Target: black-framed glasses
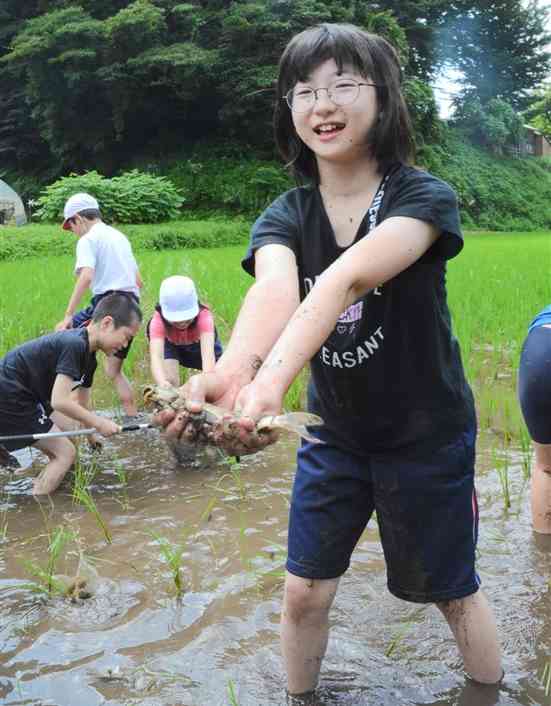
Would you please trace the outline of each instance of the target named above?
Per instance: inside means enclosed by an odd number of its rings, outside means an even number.
[[[308,112],[314,106],[318,96],[318,91],[326,91],[328,97],[335,105],[342,106],[351,104],[356,101],[360,93],[361,86],[368,86],[377,87],[377,84],[366,82],[361,82],[348,78],[339,78],[334,81],[328,86],[315,89],[309,87],[297,88],[296,87],[288,91],[284,98],[291,111],[298,113]]]

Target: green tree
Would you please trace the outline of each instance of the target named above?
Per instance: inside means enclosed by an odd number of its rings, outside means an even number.
[[[510,104],[499,98],[493,98],[484,105],[476,96],[463,102],[457,112],[455,119],[457,124],[472,141],[485,147],[498,154],[502,154],[507,146],[517,145],[521,138],[523,130],[523,121],[521,115],[515,111]]]
[[[545,30],[547,11],[534,0],[491,0],[474,4],[469,0],[454,0],[457,12],[451,17],[443,35],[442,54],[448,64],[460,70],[462,88],[460,101],[468,101],[476,95],[484,105],[494,98],[500,98],[508,102],[518,110],[526,106],[531,93],[547,75],[551,65],[551,55],[546,46],[551,40],[551,34]]]
[[[551,83],[536,92],[535,96],[525,113],[525,117],[534,127],[538,129],[546,136],[548,140],[551,140]]]

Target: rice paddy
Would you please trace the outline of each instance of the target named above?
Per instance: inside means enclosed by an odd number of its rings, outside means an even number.
[[[290,493],[296,440],[283,441],[239,463],[201,452],[186,468],[174,469],[167,450],[154,429],[107,439],[103,452],[93,453],[82,442],[75,472],[50,501],[37,502],[28,494],[34,466],[19,475],[0,470],[0,702],[7,704],[190,706],[275,706],[284,702],[278,624]],[[320,703],[340,705],[417,706],[460,706],[551,704],[550,657],[551,539],[531,533],[528,500],[531,447],[516,401],[516,368],[529,321],[551,300],[551,242],[550,233],[480,234],[467,235],[465,251],[448,265],[449,300],[467,374],[475,394],[479,418],[478,489],[481,519],[478,565],[504,644],[506,679],[499,695],[482,694],[464,681],[452,638],[434,607],[413,608],[386,592],[384,562],[375,521],[364,532],[342,584],[332,616],[333,628],[322,678]],[[18,343],[51,330],[61,318],[72,287],[72,257],[59,257],[0,264],[0,355]],[[239,268],[244,248],[136,253],[145,282],[142,301],[146,320],[152,313],[161,279],[172,274],[187,274],[195,278],[201,298],[212,306],[222,341],[226,342],[250,279]],[[85,559],[97,585],[91,598],[71,604],[56,576],[77,576]],[[145,335],[135,340],[125,369],[137,388],[150,380]],[[121,415],[111,388],[101,373],[93,392],[94,407],[110,415]],[[289,410],[304,406],[305,373],[286,397]]]

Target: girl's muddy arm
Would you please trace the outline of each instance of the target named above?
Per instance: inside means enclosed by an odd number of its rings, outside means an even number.
[[[164,350],[165,340],[162,338],[151,338],[149,343],[150,361],[150,367],[152,376],[157,385],[164,386],[170,385],[169,384],[164,365]]]
[[[188,406],[193,411],[198,411],[202,402],[206,399],[232,410],[238,391],[254,378],[264,359],[283,330],[299,304],[298,276],[295,255],[289,248],[278,244],[270,244],[259,249],[255,256],[255,282],[246,294],[229,342],[217,364],[208,382],[203,375],[194,375],[185,386],[188,399],[194,400]]]
[[[216,363],[214,345],[215,347],[215,337],[214,332],[203,332],[200,337],[201,363],[203,372],[209,372],[213,371]]]
[[[244,414],[257,420],[262,414],[277,412],[288,388],[303,367],[314,355],[332,331],[340,315],[352,304],[371,290],[389,280],[410,266],[426,252],[439,236],[437,230],[428,223],[407,217],[392,217],[374,229],[371,235],[351,247],[323,273],[291,319],[265,361],[254,382],[244,390],[239,401]]]

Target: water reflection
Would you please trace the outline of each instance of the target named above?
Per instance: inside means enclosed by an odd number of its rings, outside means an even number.
[[[202,456],[188,467],[175,469],[170,454],[153,430],[112,438],[99,458],[84,454],[83,463],[99,465],[92,486],[93,497],[114,538],[109,545],[92,515],[72,500],[70,482],[52,500],[38,503],[29,494],[32,469],[15,476],[0,471],[0,528],[6,526],[0,546],[0,697],[1,703],[72,706],[149,704],[157,706],[228,706],[231,688],[240,706],[277,706],[285,703],[283,667],[279,647],[279,617],[290,489],[294,470],[294,443],[281,443],[233,468],[215,455]],[[352,566],[342,580],[332,615],[332,630],[318,698],[320,704],[367,706],[486,706],[492,704],[519,706],[548,703],[540,680],[544,666],[551,656],[550,597],[551,537],[532,534],[521,454],[511,453],[509,461],[511,508],[505,509],[499,479],[492,465],[491,438],[481,437],[478,486],[481,509],[479,567],[485,591],[494,607],[503,641],[506,678],[500,689],[480,686],[464,679],[455,643],[444,620],[433,606],[414,606],[397,600],[386,591],[385,567],[375,522],[367,528],[354,554]],[[103,589],[87,607],[67,604],[62,598],[48,599],[30,590],[25,561],[46,564],[49,535],[60,525],[72,528],[79,540],[62,557],[56,571],[70,576],[77,566],[79,548],[95,563]],[[172,571],[155,538],[164,537],[171,547],[180,547],[183,596],[176,598]]]

